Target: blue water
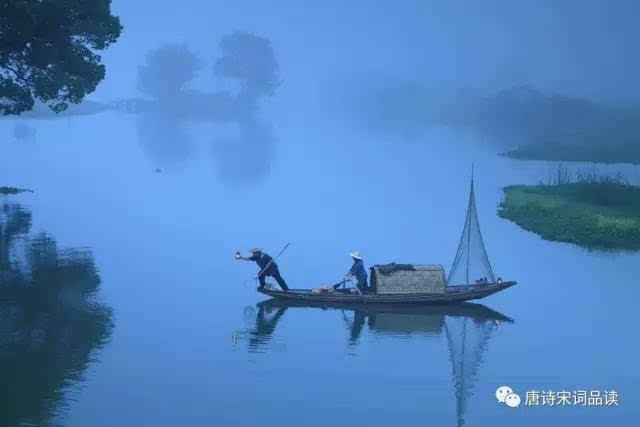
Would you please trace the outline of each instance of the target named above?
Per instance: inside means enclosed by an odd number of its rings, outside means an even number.
[[[637,285],[639,254],[590,252],[572,245],[546,241],[495,215],[503,185],[544,180],[553,165],[505,159],[471,136],[437,128],[411,144],[347,129],[332,121],[305,121],[303,113],[271,123],[274,137],[268,152],[253,158],[251,146],[229,151],[215,146],[213,135],[237,131],[205,124],[185,124],[186,128],[142,133],[139,118],[110,112],[94,116],[28,123],[37,129],[37,136],[28,142],[11,140],[9,121],[3,121],[3,156],[0,184],[31,188],[36,192],[3,198],[1,202],[31,212],[31,224],[20,240],[28,243],[45,231],[59,250],[81,248],[88,252],[101,282],[93,300],[107,309],[114,327],[105,329],[106,343],[87,342],[90,352],[78,375],[55,369],[75,356],[62,345],[54,347],[60,361],[27,385],[15,377],[10,387],[20,388],[20,402],[3,402],[0,407],[19,408],[6,423],[74,426],[279,425],[417,425],[632,426],[640,415],[637,360],[640,355],[633,320],[639,293]],[[489,256],[497,276],[518,281],[518,285],[465,308],[430,308],[373,313],[360,310],[259,305],[268,299],[254,291],[255,264],[234,262],[233,253],[258,245],[274,256],[288,241],[293,243],[279,261],[281,272],[292,288],[335,283],[350,266],[349,251],[360,250],[367,265],[390,262],[440,263],[450,268],[464,221],[471,163],[475,164],[478,213]],[[619,393],[619,406],[525,407],[526,390],[612,390]],[[158,135],[183,133],[190,141],[177,163],[148,147],[168,143]],[[40,359],[14,358],[20,349],[6,341],[0,360],[14,360],[18,372],[31,372]],[[495,391],[501,385],[511,386],[524,400],[517,409],[496,402]],[[623,171],[638,183],[637,169],[614,165],[607,168]],[[49,384],[43,377],[62,378],[60,384]]]

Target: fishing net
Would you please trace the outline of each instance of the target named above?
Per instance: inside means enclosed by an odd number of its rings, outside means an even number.
[[[473,178],[472,178],[470,194],[465,223],[456,255],[447,279],[447,284],[452,285],[458,285],[474,283],[478,280],[486,277],[489,283],[495,282],[495,278],[491,267],[483,241],[477,214],[476,208]]]

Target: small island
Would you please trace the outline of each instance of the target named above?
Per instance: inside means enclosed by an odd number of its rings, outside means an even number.
[[[27,192],[33,192],[33,190],[16,188],[12,187],[0,186],[0,195],[13,195],[22,193]]]
[[[640,151],[638,144],[629,142],[624,144],[610,144],[612,143],[598,145],[594,144],[590,145],[574,143],[559,144],[543,143],[536,143],[526,144],[499,154],[506,157],[522,160],[534,160],[590,162],[594,162],[606,164],[621,163],[630,163],[636,165],[640,164]]]
[[[631,185],[622,175],[604,176],[593,170],[578,172],[576,179],[572,179],[569,172],[560,167],[554,180],[547,184],[529,185],[512,185],[504,188],[505,197],[499,206],[498,215],[514,222],[524,229],[536,233],[546,240],[573,243],[589,249],[610,250],[640,250],[640,187]]]

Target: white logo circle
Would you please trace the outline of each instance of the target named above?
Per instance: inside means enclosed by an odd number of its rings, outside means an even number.
[[[509,393],[505,398],[505,404],[510,407],[512,408],[519,407],[521,400],[520,396],[514,393]]]
[[[499,403],[505,403],[505,400],[506,396],[513,393],[513,391],[510,387],[506,386],[502,386],[497,389],[495,394],[497,399]]]

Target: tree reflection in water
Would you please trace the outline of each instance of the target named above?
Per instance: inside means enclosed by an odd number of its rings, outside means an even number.
[[[264,100],[274,94],[280,83],[279,65],[273,47],[268,39],[244,31],[236,31],[220,39],[220,55],[212,66],[213,75],[229,84],[237,86],[237,91],[225,89],[209,92],[189,87],[202,71],[204,62],[185,45],[172,44],[161,46],[149,52],[138,74],[138,87],[148,97],[144,99],[127,99],[114,104],[119,110],[136,114],[136,124],[139,142],[155,166],[167,171],[180,170],[199,154],[197,140],[190,132],[207,135],[204,142],[209,148],[218,178],[226,184],[245,187],[258,184],[268,176],[275,151],[275,135],[272,127],[261,119],[260,111]],[[221,132],[220,127],[232,131],[232,135],[228,136]],[[202,132],[202,125],[208,129]]]
[[[91,253],[87,250],[60,250],[54,238],[46,234],[29,235],[32,215],[27,208],[15,203],[3,203],[0,207],[0,377],[2,381],[0,388],[0,425],[12,426],[24,424],[51,425],[65,407],[65,392],[69,386],[82,380],[88,366],[95,358],[96,351],[106,343],[111,334],[113,323],[111,309],[94,300],[99,288],[100,278]]]

